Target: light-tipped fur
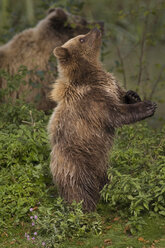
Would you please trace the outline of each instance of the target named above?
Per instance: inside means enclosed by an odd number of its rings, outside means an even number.
[[[154,114],[156,105],[148,101],[142,102],[140,98],[136,93],[131,91],[125,92],[118,84],[114,77],[103,69],[99,59],[99,54],[101,42],[101,34],[96,28],[87,34],[75,37],[63,45],[61,49],[55,50],[54,53],[58,58],[59,62],[58,68],[59,72],[59,76],[52,92],[52,99],[58,103],[50,120],[48,128],[52,150],[50,166],[54,181],[58,185],[61,196],[70,203],[74,200],[78,202],[83,201],[83,209],[86,211],[94,211],[99,198],[99,193],[107,181],[108,154],[113,142],[115,128],[141,120]]]

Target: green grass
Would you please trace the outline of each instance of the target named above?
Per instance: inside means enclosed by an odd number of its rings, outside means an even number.
[[[127,228],[127,220],[119,217],[118,213],[115,214],[110,212],[107,206],[100,205],[98,211],[101,216],[101,219],[103,224],[102,233],[97,235],[89,235],[84,238],[74,239],[70,239],[56,246],[62,248],[75,248],[79,247],[84,248],[130,248],[165,248],[165,218],[160,218],[162,217],[156,215],[152,217],[143,216],[146,223],[142,231],[133,236],[129,233],[129,228]],[[31,224],[22,222],[19,226],[14,226],[16,227],[3,232],[0,238],[0,248],[7,248],[11,247],[16,248],[26,248],[39,247],[30,241],[27,241],[25,237],[25,232],[29,232],[31,228]]]
[[[3,231],[0,238],[0,247],[3,248],[29,248],[36,247],[35,245],[29,242],[25,239],[25,232],[26,232],[30,229],[30,225],[22,222],[23,223],[19,226],[17,226],[14,228],[6,230]]]

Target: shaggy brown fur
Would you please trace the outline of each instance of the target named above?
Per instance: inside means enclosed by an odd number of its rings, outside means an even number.
[[[137,94],[132,91],[126,93],[117,83],[114,77],[103,69],[99,61],[99,56],[101,41],[101,34],[96,28],[86,35],[77,36],[66,43],[61,47],[56,48],[54,51],[55,56],[59,59],[59,77],[52,92],[52,100],[59,102],[50,120],[48,128],[52,147],[50,168],[53,175],[54,182],[58,185],[61,196],[70,203],[74,200],[78,202],[83,201],[83,208],[87,211],[93,211],[99,199],[99,192],[107,181],[106,175],[108,164],[108,152],[112,145],[115,128],[141,120],[153,115],[157,105],[147,101],[142,102]]]
[[[11,93],[10,97],[13,99],[19,98],[23,93],[27,92],[27,96],[26,98],[27,102],[35,102],[38,96],[40,96],[40,100],[37,101],[38,108],[45,110],[52,108],[52,103],[49,98],[49,94],[48,93],[51,87],[49,86],[54,82],[55,70],[53,65],[53,70],[54,71],[50,72],[52,65],[50,68],[49,58],[52,53],[54,48],[62,44],[72,37],[73,37],[79,34],[83,34],[89,32],[89,25],[96,25],[96,24],[89,23],[84,19],[77,16],[72,15],[59,8],[51,9],[45,19],[41,20],[36,27],[28,29],[17,35],[10,41],[6,44],[0,47],[0,68],[7,70],[11,74],[15,74],[18,70],[21,65],[25,66],[30,70],[34,70],[34,72],[27,76],[26,80],[28,83],[29,79],[32,83],[36,84],[36,88],[29,84],[23,85],[20,88],[17,92]],[[0,88],[6,88],[6,81],[1,79],[0,80]],[[44,80],[41,80],[37,71],[44,71]]]

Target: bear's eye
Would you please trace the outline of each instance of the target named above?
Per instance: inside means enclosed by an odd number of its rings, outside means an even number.
[[[82,43],[86,42],[85,41],[85,39],[81,38],[78,40]]]

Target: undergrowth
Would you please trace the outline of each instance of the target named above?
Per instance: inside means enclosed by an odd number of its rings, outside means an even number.
[[[48,118],[43,112],[39,112],[30,106],[24,105],[20,102],[17,102],[13,108],[13,104],[1,104],[0,127],[0,217],[0,226],[7,227],[9,223],[18,223],[22,219],[26,220],[26,214],[31,206],[35,205],[38,201],[46,196],[46,184],[51,181],[48,168],[47,170],[49,162],[49,155],[50,151],[46,131],[46,125]]]
[[[163,217],[165,214],[165,127],[160,131],[154,131],[145,124],[140,123],[133,126],[126,126],[119,130],[116,139],[114,147],[110,157],[110,166],[108,171],[108,175],[110,183],[104,187],[101,194],[106,203],[109,204],[110,210],[120,212],[121,216],[128,218],[128,223],[131,233],[134,233],[138,230],[145,224],[143,220],[143,214],[153,215],[158,214]]]

